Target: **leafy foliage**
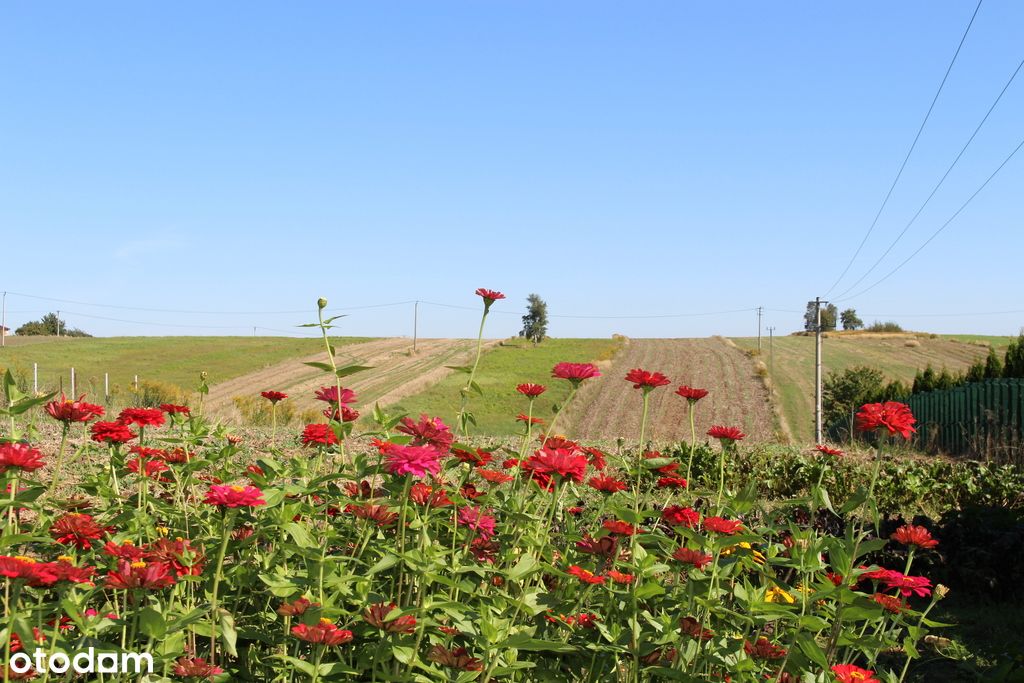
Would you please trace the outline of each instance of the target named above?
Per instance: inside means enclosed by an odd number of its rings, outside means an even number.
[[[40,320],[27,322],[15,330],[15,334],[21,336],[40,336],[45,335],[50,336],[85,337],[93,336],[77,328],[68,328],[65,322],[55,313],[51,312],[43,316]]]
[[[547,315],[547,305],[538,294],[531,294],[527,297],[528,307],[527,314],[522,317],[523,325],[524,326],[519,335],[535,343],[540,343],[546,337],[548,320]]]

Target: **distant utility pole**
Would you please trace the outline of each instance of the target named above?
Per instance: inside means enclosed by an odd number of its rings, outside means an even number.
[[[761,344],[762,321],[762,317],[763,307],[758,305],[757,310],[758,324],[757,328],[758,352],[760,353],[762,349]]]
[[[815,307],[815,428],[815,443],[822,444],[822,336],[821,305],[829,302],[816,298],[813,303]]]
[[[414,301],[414,324],[413,347],[413,351],[416,352],[417,348],[418,326],[418,307],[419,301]]]
[[[56,335],[59,339],[60,335],[60,310],[58,310],[57,313],[57,335]]]
[[[773,341],[773,334],[775,327],[770,325],[768,328],[769,333],[769,367],[770,383],[774,392],[774,364]]]
[[[256,332],[257,328],[255,325],[253,328],[253,337],[256,337]]]
[[[7,291],[3,291],[2,315],[0,318],[0,346],[5,346],[6,330],[6,301]]]

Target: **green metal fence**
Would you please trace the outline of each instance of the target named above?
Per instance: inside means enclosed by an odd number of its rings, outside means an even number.
[[[966,455],[1002,462],[1024,462],[1024,379],[1000,379],[968,384],[949,390],[913,394],[907,402],[918,421],[917,445],[925,450]]]

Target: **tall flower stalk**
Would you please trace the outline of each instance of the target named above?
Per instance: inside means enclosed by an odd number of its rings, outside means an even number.
[[[479,391],[479,387],[475,383],[475,377],[482,354],[483,331],[489,311],[494,302],[500,299],[504,299],[505,295],[499,292],[483,288],[478,288],[475,293],[482,298],[484,307],[479,327],[474,364],[469,368],[467,383],[460,391],[460,408],[458,414],[458,421],[460,432],[463,436],[468,436],[468,428],[469,422],[474,421],[473,415],[466,410],[471,391]]]

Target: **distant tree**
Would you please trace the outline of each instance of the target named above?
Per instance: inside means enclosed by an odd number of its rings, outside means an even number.
[[[834,304],[829,304],[821,310],[821,315],[822,331],[833,331],[837,328],[838,310]]]
[[[912,388],[913,394],[932,391],[936,389],[937,379],[935,371],[929,363],[923,372],[919,370],[915,377]]]
[[[843,311],[840,315],[841,324],[844,330],[857,330],[864,327],[864,323],[857,315],[855,309],[850,308]]]
[[[986,365],[985,361],[979,359],[969,367],[962,380],[969,383],[976,382],[980,382],[985,379]]]
[[[860,366],[846,369],[842,372],[829,372],[823,381],[823,421],[827,424],[838,422],[847,423],[853,414],[863,404],[877,401],[884,388],[884,375],[880,370],[865,366]]]
[[[1017,340],[1010,343],[1005,355],[1002,371],[1003,378],[1024,378],[1024,332],[1021,332]]]
[[[43,316],[40,320],[28,322],[24,324],[15,330],[15,334],[21,336],[54,336],[58,334],[70,337],[87,337],[92,336],[87,333],[77,328],[67,328],[66,323],[55,314],[51,312]]]
[[[905,331],[899,324],[893,321],[884,322],[876,321],[865,329],[872,332],[884,332],[901,333]]]
[[[520,336],[524,337],[537,344],[541,342],[547,335],[547,303],[537,294],[531,294],[527,297],[528,307],[528,313],[522,317],[523,327]]]
[[[953,388],[960,383],[959,379],[953,376],[946,367],[943,367],[941,373],[936,377],[935,388],[937,390],[948,390]]]
[[[814,332],[816,328],[817,323],[815,302],[808,302],[805,312],[804,319],[804,329],[808,332]]]
[[[995,351],[994,348],[990,347],[988,356],[987,356],[985,364],[984,377],[986,379],[996,379],[1003,376],[1003,365]]]

